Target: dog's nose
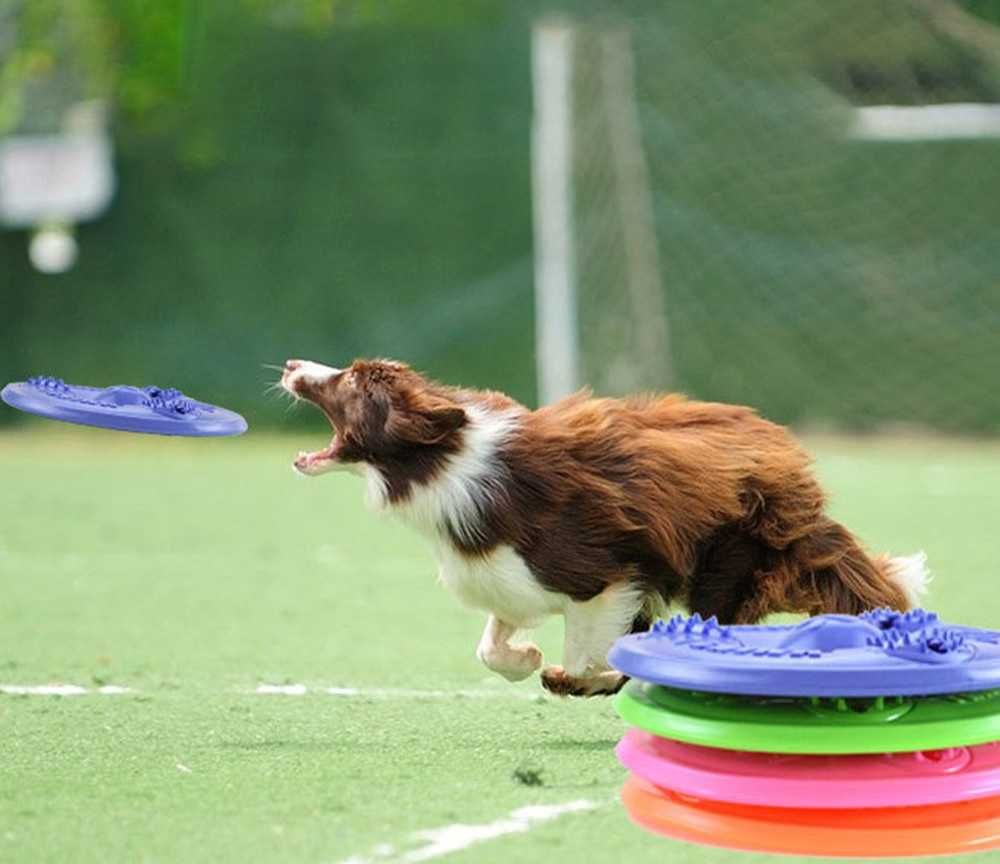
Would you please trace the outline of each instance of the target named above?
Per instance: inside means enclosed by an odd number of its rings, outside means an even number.
[[[292,372],[301,366],[303,361],[295,359],[287,359],[284,366],[285,371]]]

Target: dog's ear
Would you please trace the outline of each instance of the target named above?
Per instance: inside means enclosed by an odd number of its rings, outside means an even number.
[[[439,442],[468,422],[466,412],[459,406],[445,399],[435,396],[422,395],[401,405],[395,405],[390,409],[386,427],[388,436],[392,439],[411,444],[427,445]]]

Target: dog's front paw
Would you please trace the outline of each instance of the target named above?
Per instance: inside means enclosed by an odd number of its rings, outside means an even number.
[[[541,668],[544,658],[541,650],[535,645],[531,643],[527,643],[520,645],[512,646],[513,650],[517,653],[519,659],[518,670],[518,677],[508,680],[523,680]]]
[[[610,695],[618,692],[626,681],[626,677],[615,671],[611,670],[588,676],[571,676],[562,666],[548,666],[541,672],[541,682],[544,688],[555,695],[562,696],[583,696]]]
[[[541,650],[534,644],[529,643],[521,645],[505,646],[501,648],[478,649],[477,654],[479,660],[490,669],[511,682],[521,681],[530,676],[542,666],[543,658]]]

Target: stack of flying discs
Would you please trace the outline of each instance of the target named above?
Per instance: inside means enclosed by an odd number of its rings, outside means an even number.
[[[611,664],[632,678],[615,702],[620,715],[632,726],[618,746],[618,757],[631,773],[621,794],[630,817],[642,827],[677,839],[753,851],[839,857],[887,857],[944,854],[1000,848],[1000,632],[944,624],[931,612],[878,610],[858,616],[824,615],[793,626],[721,626],[713,619],[678,616],[618,641],[610,653]]]
[[[10,383],[0,391],[0,398],[14,408],[51,419],[121,431],[176,436],[204,437],[238,435],[246,431],[247,423],[239,414],[220,407],[192,399],[177,390],[153,386],[139,387],[120,385],[102,388],[67,384],[61,379],[38,375],[23,382]]]

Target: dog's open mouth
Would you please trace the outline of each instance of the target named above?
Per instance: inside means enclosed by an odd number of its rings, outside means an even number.
[[[294,469],[301,474],[310,475],[316,475],[324,473],[337,467],[341,448],[341,439],[335,429],[334,434],[328,446],[320,450],[310,452],[300,451],[293,464]]]
[[[301,370],[310,365],[298,360],[288,360],[285,365],[280,381],[280,386],[296,400],[308,401],[320,409],[329,421],[333,431],[333,435],[328,446],[314,452],[300,451],[293,463],[294,470],[302,474],[311,476],[321,474],[339,467],[343,441],[339,434],[330,412],[309,386],[304,383],[310,380]],[[339,370],[326,370],[334,373]]]

